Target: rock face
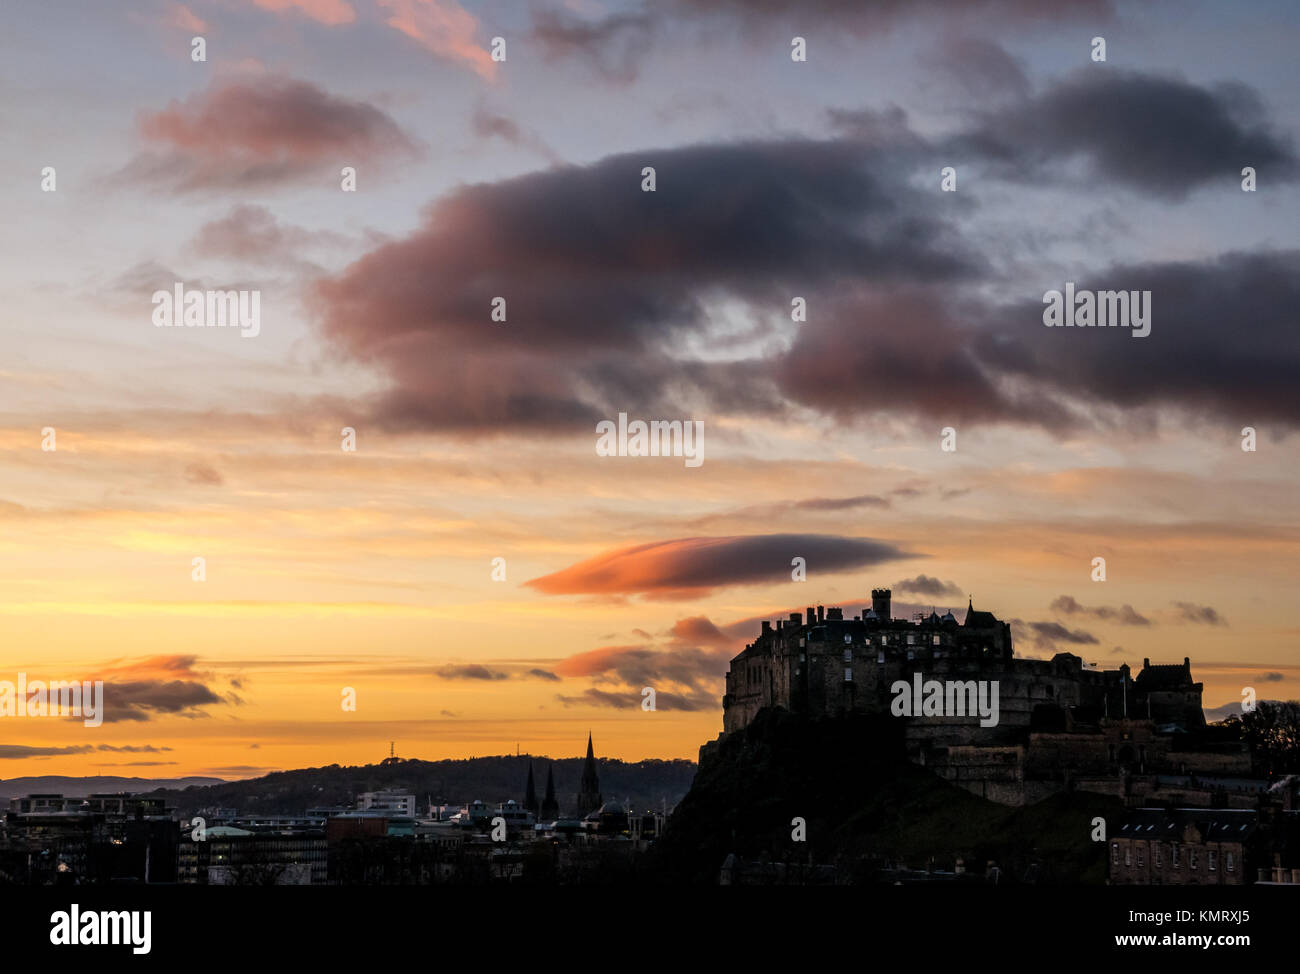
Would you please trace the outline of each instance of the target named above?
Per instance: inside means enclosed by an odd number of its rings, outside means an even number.
[[[1095,795],[1063,794],[1034,806],[1012,809],[975,797],[908,762],[901,722],[885,716],[860,714],[811,718],[778,709],[764,709],[743,728],[722,738],[703,761],[688,795],[679,803],[654,851],[656,871],[667,882],[713,884],[725,879],[723,866],[730,855],[734,862],[784,864],[783,868],[764,870],[779,882],[825,882],[856,883],[882,881],[882,869],[902,865],[912,869],[965,870],[967,878],[983,880],[990,860],[999,863],[1000,881],[1102,882],[1105,875],[1105,849],[1089,840],[1092,816],[1119,813],[1120,802]]]

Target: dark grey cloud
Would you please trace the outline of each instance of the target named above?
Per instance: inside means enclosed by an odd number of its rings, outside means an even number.
[[[159,747],[152,745],[102,745],[40,746],[16,745],[0,745],[0,759],[15,759],[60,756],[98,752],[143,753],[158,753],[172,751],[171,747]]]
[[[1067,615],[1084,615],[1107,621],[1112,621],[1120,625],[1141,626],[1152,626],[1151,620],[1135,611],[1131,605],[1125,604],[1117,608],[1106,606],[1085,606],[1066,594],[1054,599],[1050,606],[1052,610]]]
[[[892,586],[892,590],[897,593],[939,597],[944,596],[959,598],[963,596],[964,590],[956,584],[922,574],[918,574],[915,578],[901,580]]]
[[[1024,637],[1036,648],[1042,650],[1054,650],[1058,643],[1081,645],[1099,644],[1099,640],[1089,632],[1082,630],[1071,630],[1059,623],[1048,621],[1031,621],[1027,622],[1017,619],[1009,620],[1013,630],[1013,635],[1018,642]]]
[[[1151,290],[1151,335],[1136,339],[1124,328],[1047,328],[1042,325],[1043,292],[1064,287],[1064,282],[1039,281],[1025,287],[1034,296],[1021,305],[983,312],[989,325],[972,338],[972,353],[986,369],[1032,384],[1042,400],[1044,426],[1088,421],[1090,404],[1117,413],[1143,407],[1174,406],[1191,416],[1223,418],[1253,425],[1275,420],[1291,428],[1300,421],[1300,388],[1293,379],[1300,371],[1300,333],[1294,326],[1293,309],[1300,305],[1300,250],[1226,254],[1208,261],[1119,266],[1080,273],[1075,282],[1079,289]]]
[[[532,150],[553,163],[559,162],[560,158],[548,144],[534,133],[523,129],[510,117],[479,107],[472,116],[471,123],[474,133],[482,138],[497,138],[511,145]]]
[[[557,695],[556,699],[566,706],[581,705],[591,705],[613,709],[632,709],[641,710],[644,697],[640,691],[608,691],[594,687],[575,695]],[[697,693],[683,694],[667,691],[655,691],[655,711],[682,711],[691,712],[712,709],[721,709],[721,699],[719,695],[702,691]]]
[[[1210,606],[1202,606],[1187,602],[1178,601],[1173,603],[1177,610],[1177,616],[1180,621],[1213,626],[1228,626],[1227,620],[1214,608]]]
[[[789,321],[791,296],[836,287],[838,282],[939,281],[973,278],[985,262],[955,234],[936,195],[908,185],[905,171],[867,146],[848,140],[787,140],[648,151],[609,157],[587,167],[561,167],[493,184],[463,187],[436,203],[416,234],[381,246],[334,278],[320,282],[316,303],[327,336],[345,353],[386,372],[393,390],[375,405],[376,420],[390,427],[416,426],[444,430],[522,427],[570,429],[608,416],[611,409],[680,409],[685,401],[762,413],[784,409],[762,369],[745,362],[703,363],[682,356],[681,339],[710,333],[705,295],[729,295]],[[488,327],[491,302],[496,295],[507,298],[509,327]],[[642,166],[657,167],[658,192],[645,194],[640,187]]]
[[[982,100],[993,98],[1018,96],[1023,97],[1030,93],[1031,84],[1020,62],[995,41],[982,37],[961,34],[946,36],[927,60],[929,69],[943,77],[964,97]]]
[[[8,760],[82,754],[95,750],[91,745],[54,746],[34,746],[10,744],[0,745],[0,759]]]
[[[1236,188],[1243,166],[1251,166],[1271,181],[1294,180],[1300,172],[1293,145],[1269,127],[1259,95],[1240,83],[1225,83],[1209,89],[1180,79],[1090,67],[1042,92],[985,116],[974,130],[948,143],[951,150],[968,152],[1018,182],[1030,177],[1061,183],[1067,162],[1082,159],[1093,182],[1123,185],[1146,194],[1177,200],[1199,186],[1215,183]]]
[[[960,232],[960,218],[978,204],[975,194],[942,194],[911,179],[934,160],[900,111],[833,111],[834,138],[755,141],[620,154],[586,166],[562,166],[504,181],[461,187],[435,203],[413,235],[385,242],[341,273],[320,281],[312,303],[335,350],[386,377],[388,389],[361,406],[378,427],[462,434],[529,430],[573,435],[620,412],[656,416],[734,414],[781,419],[805,408],[842,423],[868,422],[880,414],[932,423],[1032,425],[1054,431],[1145,423],[1166,412],[1186,421],[1300,424],[1300,338],[1289,311],[1300,304],[1300,250],[1232,253],[1201,261],[1081,267],[1069,275],[1080,289],[1152,291],[1152,334],[1135,339],[1128,329],[1049,329],[1042,326],[1042,295],[1065,280],[998,279],[987,256]],[[994,167],[1063,181],[1078,155],[1096,180],[1149,193],[1154,172],[1170,198],[1217,179],[1235,180],[1242,152],[1279,174],[1295,162],[1288,146],[1272,134],[1253,95],[1238,85],[1213,88],[1105,69],[1087,73],[974,119],[966,133],[944,143]],[[709,313],[722,300],[745,307],[751,328],[737,357],[696,358],[689,348],[726,352],[727,335]],[[494,297],[507,298],[508,324],[493,326],[488,314]],[[808,321],[790,322],[791,296],[808,299]],[[657,167],[658,192],[640,192],[641,168]],[[1179,120],[1178,131],[1162,132],[1166,117]]]
[[[203,707],[230,702],[202,682],[191,679],[162,680],[156,679],[124,680],[106,679],[104,685],[103,713],[105,723],[127,721],[148,721],[161,716],[177,716],[191,718],[206,716]]]
[[[771,534],[727,537],[703,537],[674,539],[607,551],[555,573],[530,580],[524,584],[546,594],[638,594],[656,597],[699,595],[723,586],[769,582],[791,578],[793,558],[804,557],[808,574],[826,574],[874,565],[913,556],[892,544],[871,539],[813,534]]]
[[[441,679],[454,680],[495,681],[508,679],[507,674],[490,670],[484,666],[476,664],[468,664],[464,665],[451,665],[440,667],[435,671]]]
[[[647,12],[616,13],[597,19],[585,19],[566,10],[556,9],[541,9],[536,14],[531,28],[532,39],[538,43],[545,59],[549,61],[569,60],[586,66],[607,82],[627,84],[636,79],[641,63],[659,32],[659,21]]]

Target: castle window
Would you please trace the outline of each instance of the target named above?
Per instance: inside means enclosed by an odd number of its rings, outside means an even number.
[[[1234,872],[1234,856],[1232,852],[1227,852],[1225,855],[1225,868],[1227,872]]]
[[[1119,848],[1117,842],[1112,842],[1112,855],[1111,860],[1113,865],[1118,865],[1118,852]]]
[[[1140,868],[1144,867],[1145,861],[1143,846],[1139,846],[1137,852],[1137,866]]]
[[[1193,848],[1189,850],[1189,860],[1188,864],[1190,869],[1195,870],[1197,867],[1197,850]]]
[[[852,649],[845,649],[844,652],[844,658],[843,656],[845,662],[851,662],[852,658]]]
[[[1158,843],[1153,850],[1153,857],[1154,867],[1158,870],[1162,868],[1163,859],[1161,846]]]
[[[1175,843],[1171,848],[1171,866],[1174,868],[1178,868],[1180,864],[1180,847]]]
[[[1131,848],[1127,846],[1125,847],[1124,864],[1126,867],[1131,865]]]
[[[885,663],[885,655],[883,650],[878,653],[877,660],[878,663]]]
[[[1217,851],[1212,850],[1207,853],[1207,860],[1208,870],[1212,872],[1217,870]]]
[[[932,645],[936,646],[940,645],[940,636],[936,634],[932,636]]]
[[[846,668],[844,672],[844,676],[845,682],[853,682],[852,669],[850,668]]]
[[[887,646],[889,642],[889,638],[888,635],[881,635],[881,646]]]
[[[915,634],[910,634],[910,632],[907,636],[907,645],[914,645],[915,641]]]

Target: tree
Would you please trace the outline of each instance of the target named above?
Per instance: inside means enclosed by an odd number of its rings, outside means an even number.
[[[1250,746],[1256,767],[1267,773],[1280,774],[1300,772],[1300,701],[1275,702],[1263,701],[1241,718],[1242,738]]]

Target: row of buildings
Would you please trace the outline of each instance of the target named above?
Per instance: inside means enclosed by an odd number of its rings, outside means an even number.
[[[531,869],[549,878],[606,867],[610,858],[629,857],[649,846],[664,828],[666,812],[630,813],[623,803],[602,800],[591,736],[580,789],[569,816],[561,816],[550,771],[543,800],[537,799],[531,765],[522,803],[513,799],[489,805],[478,799],[457,807],[431,802],[421,815],[415,794],[395,790],[359,794],[353,807],[312,807],[297,815],[242,815],[234,808],[206,808],[189,820],[178,819],[162,798],[145,795],[95,794],[84,798],[45,794],[12,799],[0,827],[0,883],[57,884],[138,882],[222,885],[319,885],[329,883],[418,883],[517,880]]]

